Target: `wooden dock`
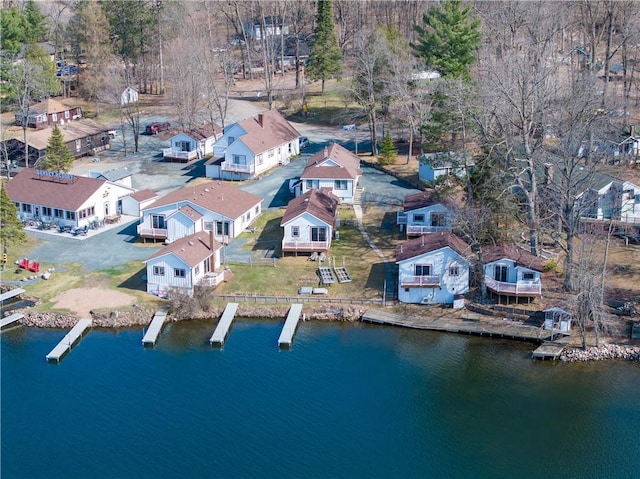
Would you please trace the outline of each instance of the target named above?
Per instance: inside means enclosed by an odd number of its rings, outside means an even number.
[[[302,310],[303,304],[292,304],[290,308],[286,319],[280,336],[278,342],[279,347],[290,347],[292,343],[297,324],[299,320]]]
[[[559,358],[566,345],[567,344],[552,342],[545,342],[532,352],[532,357],[536,359],[551,359],[555,360]]]
[[[23,318],[24,318],[24,315],[20,313],[15,313],[11,315],[0,320],[0,329],[4,328],[18,321]]]
[[[143,337],[142,342],[144,346],[149,345],[153,346],[156,342],[157,338],[160,333],[168,312],[168,306],[160,309],[155,313],[153,318],[146,332]]]
[[[0,302],[4,302],[15,297],[25,293],[25,290],[21,288],[15,288],[15,289],[8,291],[4,293],[0,294]]]
[[[63,355],[71,349],[76,341],[80,338],[86,329],[92,325],[92,319],[80,319],[72,329],[62,339],[46,357],[48,361],[54,360],[59,362]]]
[[[210,344],[222,346],[224,342],[235,315],[238,307],[238,303],[228,303],[215,329],[213,334],[210,339]]]

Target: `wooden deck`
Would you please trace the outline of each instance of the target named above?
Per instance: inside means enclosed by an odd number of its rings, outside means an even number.
[[[556,360],[560,356],[566,345],[562,343],[550,342],[546,342],[541,345],[532,353],[532,357],[538,359],[551,359]]]
[[[20,313],[15,313],[11,315],[0,320],[0,329],[4,328],[18,321],[23,318],[24,318],[24,315]]]
[[[290,347],[292,343],[294,334],[302,311],[303,305],[301,304],[292,304],[290,308],[286,319],[280,336],[278,342],[279,347]]]
[[[25,290],[21,288],[15,288],[15,289],[8,291],[4,293],[0,294],[0,302],[4,302],[15,297],[25,293]]]
[[[234,318],[238,307],[238,303],[228,303],[215,329],[213,334],[210,339],[210,344],[222,346],[228,333],[230,327]]]
[[[153,318],[146,332],[143,337],[142,341],[143,345],[155,345],[157,338],[160,333],[168,312],[168,306],[160,309],[155,313]]]
[[[76,324],[62,339],[46,357],[48,361],[56,360],[58,363],[64,354],[71,350],[76,341],[81,337],[83,333],[92,323],[92,319],[80,319]]]

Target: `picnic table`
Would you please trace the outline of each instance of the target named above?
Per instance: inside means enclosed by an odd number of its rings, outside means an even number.
[[[108,224],[112,224],[120,222],[121,216],[122,215],[119,214],[115,215],[106,216],[104,221]]]

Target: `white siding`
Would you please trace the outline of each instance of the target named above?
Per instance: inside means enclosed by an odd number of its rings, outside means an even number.
[[[147,292],[167,291],[173,288],[185,288],[190,290],[193,286],[192,279],[192,275],[189,266],[173,254],[169,254],[147,261]],[[175,269],[185,269],[185,277],[181,278],[175,276]],[[154,274],[154,267],[164,268],[164,276]]]
[[[299,216],[292,219],[283,225],[283,233],[284,241],[294,241],[309,242],[312,240],[311,233],[311,227],[327,227],[327,240],[330,245],[333,232],[333,227],[310,214],[305,212]],[[299,230],[299,236],[295,237],[291,236],[292,228],[293,226],[297,226]]]
[[[339,198],[339,201],[343,203],[353,203],[354,189],[354,180],[347,180],[347,189],[341,190],[335,189],[335,179],[316,179],[308,177],[305,177],[301,179],[301,194],[302,194],[314,188],[320,189],[325,188],[330,188],[332,193]],[[313,181],[313,186],[309,187],[307,184],[307,180]]]

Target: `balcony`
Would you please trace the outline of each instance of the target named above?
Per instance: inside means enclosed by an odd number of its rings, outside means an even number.
[[[416,276],[404,275],[400,277],[400,287],[405,288],[440,288],[440,276]]]
[[[300,241],[282,240],[282,252],[317,252],[328,251],[330,247],[330,241]]]
[[[439,233],[444,232],[449,232],[452,230],[451,226],[429,226],[407,225],[407,236],[421,236],[425,234]]]
[[[168,236],[168,230],[159,228],[150,228],[143,224],[137,225],[137,232],[138,236],[144,239],[162,240],[166,240]]]
[[[519,296],[528,297],[541,295],[541,283],[532,281],[520,281],[513,283],[503,282],[497,281],[489,276],[485,276],[485,283],[488,289],[499,295]]]
[[[243,173],[252,174],[255,172],[255,168],[254,164],[236,164],[232,162],[228,161],[223,161],[221,165],[221,169],[222,171],[239,173]]]
[[[163,151],[163,158],[187,162],[197,159],[197,151],[183,151],[175,150],[172,148],[164,148]]]
[[[215,287],[221,283],[226,280],[226,270],[220,270],[218,271],[210,272],[205,274],[200,280],[197,284],[204,286]]]

